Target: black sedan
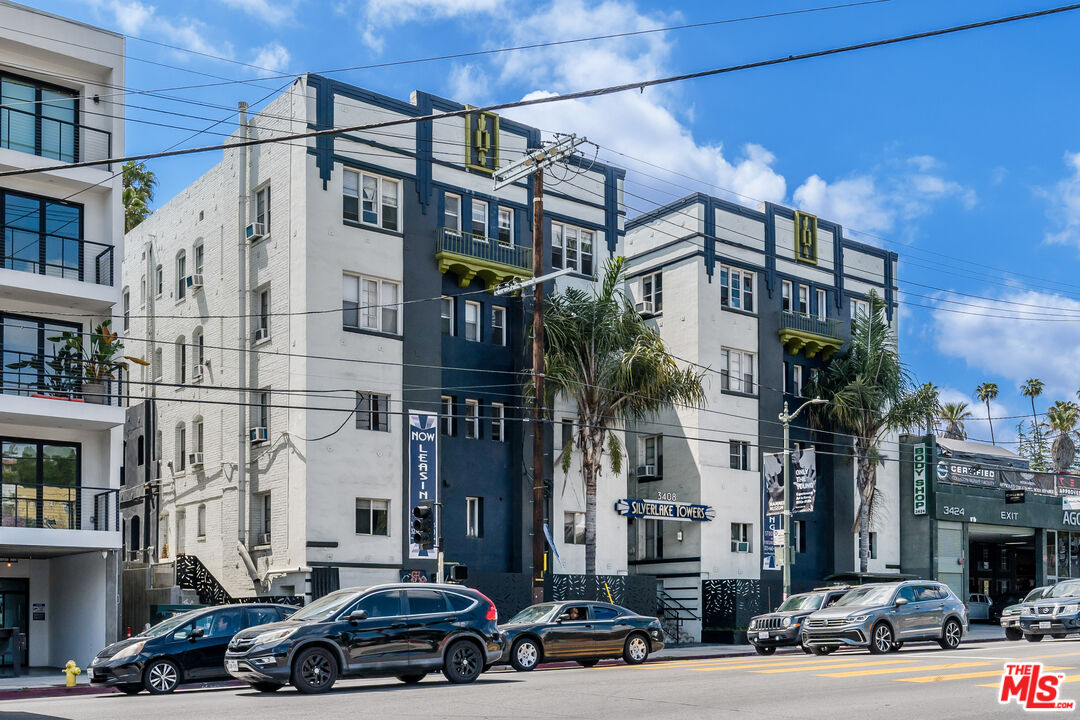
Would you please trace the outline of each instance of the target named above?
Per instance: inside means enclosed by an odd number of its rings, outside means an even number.
[[[639,615],[625,608],[607,603],[584,601],[570,601],[537,604],[524,609],[499,629],[503,631],[505,653],[501,661],[520,671],[531,671],[541,662],[559,660],[574,660],[586,667],[593,667],[600,659],[621,657],[627,664],[641,664],[651,653],[663,649],[663,632],[658,618]]]
[[[171,693],[179,684],[229,679],[224,664],[226,648],[233,635],[249,627],[280,621],[298,610],[292,606],[269,604],[238,604],[197,609],[173,616],[154,626],[140,635],[109,645],[94,658],[87,670],[91,683],[112,686],[127,694],[135,694],[144,689],[153,694]]]

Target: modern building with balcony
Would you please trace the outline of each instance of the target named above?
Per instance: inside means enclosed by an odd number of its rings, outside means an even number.
[[[532,188],[525,180],[496,192],[491,171],[540,145],[540,130],[505,118],[474,112],[464,116],[321,137],[308,143],[267,144],[232,152],[127,235],[123,283],[134,290],[128,343],[153,363],[132,373],[133,395],[153,398],[145,411],[135,411],[128,433],[129,476],[143,473],[130,448],[147,447],[146,493],[124,510],[128,526],[144,530],[126,538],[129,564],[169,564],[194,555],[232,596],[281,595],[317,597],[339,587],[398,580],[404,572],[434,572],[434,555],[410,545],[411,509],[422,496],[416,469],[410,463],[410,415],[438,427],[436,478],[422,489],[430,500],[438,492],[446,561],[468,565],[471,572],[522,573],[531,562],[531,479],[524,469],[523,447],[531,448],[521,393],[529,362],[523,298],[491,293],[500,282],[532,276]],[[621,251],[621,170],[587,160],[545,193],[544,267],[572,270],[559,284],[586,286],[607,258]],[[267,138],[276,134],[465,110],[463,105],[418,91],[406,102],[316,75],[306,75],[256,113],[243,112],[235,137]],[[546,511],[561,558],[572,568],[584,551],[574,530],[585,509],[582,492],[559,477]],[[625,571],[624,520],[612,511],[598,565],[605,572]],[[610,508],[626,488],[613,486],[601,502]]]
[[[119,283],[119,263],[124,251],[120,176],[106,166],[48,170],[0,180],[0,565],[0,626],[26,635],[26,646],[19,659],[23,665],[61,667],[71,658],[83,667],[104,644],[118,638],[118,576],[122,531],[118,500],[122,477],[124,408],[119,404],[116,380],[94,381],[63,335],[89,340],[87,333],[119,312],[124,292]],[[0,5],[0,170],[26,170],[106,158],[123,150],[123,107],[113,89],[124,85],[124,41],[123,36],[2,0]]]
[[[737,635],[758,606],[774,608],[781,602],[781,570],[771,548],[781,517],[765,514],[764,456],[783,451],[783,429],[777,418],[787,402],[792,412],[808,399],[806,385],[846,343],[852,315],[868,310],[870,292],[885,300],[887,321],[896,329],[896,254],[845,238],[841,226],[770,202],[753,209],[699,193],[627,221],[626,252],[631,265],[629,291],[676,357],[702,367],[707,399],[702,409],[676,408],[651,423],[636,425],[637,441],[630,444],[630,498],[705,506],[702,512],[675,519],[654,515],[634,518],[629,531],[630,571],[662,577],[666,622],[690,639],[728,640]],[[793,592],[807,590],[832,576],[858,570],[858,547],[851,529],[858,505],[847,438],[809,429],[805,411],[791,427],[792,450],[809,465],[812,448],[817,480],[813,511],[793,515]],[[900,560],[898,513],[886,511],[871,532],[870,572],[898,573]],[[886,462],[878,468],[878,485],[885,508],[898,507],[897,443],[885,443]]]

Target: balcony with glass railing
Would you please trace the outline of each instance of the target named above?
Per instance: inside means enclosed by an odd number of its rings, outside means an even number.
[[[468,287],[474,278],[479,278],[484,282],[488,290],[492,290],[501,283],[532,276],[532,248],[499,241],[499,240],[444,227],[439,229],[436,240],[436,259],[441,273],[450,272],[457,276],[459,287]]]
[[[781,311],[779,337],[786,351],[793,355],[801,352],[809,358],[820,356],[822,360],[827,360],[844,345],[842,320],[834,318],[821,318],[813,315],[785,310]]]

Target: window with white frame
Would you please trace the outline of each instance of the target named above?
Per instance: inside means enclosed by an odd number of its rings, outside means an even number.
[[[393,231],[400,230],[399,213],[400,181],[363,172],[345,170],[343,174],[343,220],[370,225]]]
[[[270,290],[268,286],[254,291],[253,295],[254,313],[253,342],[259,342],[269,338],[270,322]]]
[[[152,359],[152,377],[155,382],[161,382],[163,375],[163,352],[161,348],[157,348],[154,352]]]
[[[816,315],[818,319],[825,320],[827,316],[827,292],[823,289],[818,289],[815,291],[816,297]]]
[[[781,280],[782,298],[782,310],[787,311],[791,311],[792,307],[792,301],[793,289],[791,281],[785,280]]]
[[[562,418],[560,425],[561,427],[561,436],[560,448],[564,448],[573,442],[574,430],[574,418]]]
[[[206,537],[206,508],[205,504],[200,504],[197,509],[197,537],[202,538]]]
[[[750,523],[731,523],[731,551],[735,553],[749,553],[753,552],[753,525]]]
[[[193,254],[194,266],[193,273],[199,275],[203,274],[204,264],[204,243],[200,240],[195,243],[193,250]]]
[[[804,370],[802,365],[795,363],[792,367],[792,393],[798,397],[802,397],[804,385],[803,380],[803,374]]]
[[[748,270],[726,266],[721,266],[721,306],[752,312],[754,308],[754,301],[756,273]]]
[[[809,287],[805,285],[800,285],[798,289],[798,312],[804,315],[808,315],[810,310],[809,303]]]
[[[155,297],[160,298],[163,293],[163,269],[162,265],[157,265],[155,269],[154,283]]]
[[[446,296],[442,296],[440,304],[441,322],[441,327],[443,335],[455,336],[454,309],[454,298]]]
[[[752,394],[755,390],[754,377],[755,354],[727,348],[722,348],[721,355],[721,382],[722,390],[741,392]]]
[[[486,239],[488,236],[488,202],[474,198],[471,202],[472,217],[471,218],[471,233],[479,239]]]
[[[500,244],[509,245],[513,245],[513,210],[508,208],[498,207],[498,233],[497,238]]]
[[[268,435],[269,431],[271,393],[270,389],[268,388],[254,392],[254,405],[252,408],[252,426],[266,428]]]
[[[271,190],[269,184],[255,191],[254,204],[254,222],[264,224],[264,235],[268,235],[271,230]]]
[[[585,513],[574,511],[564,511],[564,544],[579,545],[585,545]]]
[[[461,197],[447,192],[444,196],[444,214],[443,225],[449,229],[457,231],[461,231]]]
[[[182,385],[186,383],[187,358],[187,347],[185,338],[181,336],[176,340],[175,347],[175,377],[176,383]]]
[[[739,440],[729,440],[729,465],[732,469],[741,470],[750,470],[750,445],[749,441]]]
[[[184,299],[186,296],[186,255],[185,251],[180,251],[176,257],[176,295],[177,299]]]
[[[255,504],[257,515],[257,521],[256,526],[257,532],[255,540],[255,545],[265,545],[271,543],[272,517],[272,500],[270,491],[255,496]]]
[[[647,436],[641,439],[642,456],[645,466],[653,466],[653,476],[639,477],[639,479],[646,479],[661,478],[663,475],[663,435],[655,435],[653,436]]]
[[[197,416],[194,420],[192,426],[192,451],[196,453],[204,453],[204,422],[202,416]]]
[[[343,327],[371,330],[393,334],[399,334],[399,299],[400,287],[399,283],[383,279],[345,273],[343,277]]]
[[[385,432],[389,432],[389,407],[390,395],[367,392],[356,392],[356,425],[357,429]]]
[[[552,263],[554,268],[567,268],[591,277],[593,273],[594,231],[559,223],[552,223]]]
[[[465,306],[465,338],[467,341],[478,342],[481,340],[481,330],[480,326],[481,310],[481,303],[473,301],[466,301]]]
[[[389,500],[385,499],[365,498],[356,498],[355,503],[355,533],[363,535],[389,536]]]
[[[123,330],[126,331],[130,329],[130,311],[131,307],[130,298],[130,292],[128,288],[124,288],[122,296],[123,320]]]
[[[202,328],[196,328],[193,332],[191,344],[192,344],[192,381],[201,381],[204,362],[204,332]]]
[[[471,439],[475,439],[479,438],[479,401],[475,399],[466,399],[464,416],[465,424],[465,437]]]
[[[454,412],[454,397],[445,395],[441,397],[441,430],[443,435],[448,436],[453,436],[455,423]]]
[[[663,308],[663,276],[662,271],[643,276],[641,281],[642,297],[642,301],[652,303],[652,311],[659,314]]]
[[[506,308],[493,305],[491,309],[492,313],[491,320],[491,339],[494,344],[505,346],[507,341],[506,322]]]
[[[501,442],[505,440],[505,407],[503,403],[491,402],[491,440]]]
[[[858,316],[868,317],[870,314],[870,303],[865,300],[854,298],[850,298],[850,315],[851,319],[855,319]]]
[[[174,440],[175,451],[174,464],[174,470],[177,472],[183,472],[186,468],[186,428],[183,422],[176,424]]]
[[[479,497],[466,497],[466,537],[479,538],[483,536],[483,498]]]
[[[878,532],[869,532],[869,551],[870,559],[878,559]]]

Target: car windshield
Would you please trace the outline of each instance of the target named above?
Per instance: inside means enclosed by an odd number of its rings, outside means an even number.
[[[1031,602],[1042,598],[1045,594],[1048,588],[1042,587],[1031,590],[1025,598],[1024,596],[1023,602]]]
[[[550,613],[557,605],[550,603],[545,603],[531,606],[524,609],[510,619],[507,624],[539,622]]]
[[[289,617],[288,620],[305,621],[325,621],[339,612],[352,600],[358,595],[358,589],[340,590],[326,595],[314,601]]]
[[[852,607],[881,605],[886,603],[895,591],[895,586],[889,585],[871,585],[856,588],[850,591],[834,604],[833,607],[840,607],[847,606]]]
[[[1051,598],[1074,597],[1080,596],[1080,581],[1069,581],[1056,584],[1044,597]]]
[[[190,621],[201,614],[204,609],[199,609],[175,615],[159,623],[141,634],[146,637],[159,637],[167,634]]]
[[[820,608],[823,596],[816,594],[806,594],[802,595],[795,595],[788,598],[776,611],[779,612],[809,610],[816,610]]]

